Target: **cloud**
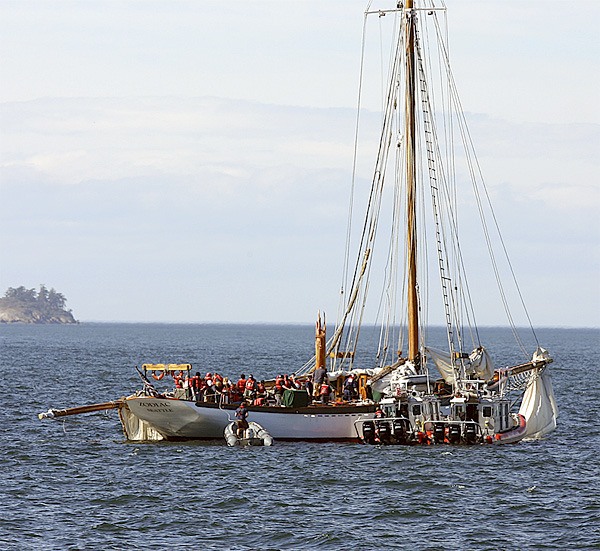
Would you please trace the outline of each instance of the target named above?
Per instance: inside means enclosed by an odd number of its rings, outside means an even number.
[[[354,110],[302,108],[214,98],[148,98],[51,99],[2,104],[1,190],[3,221],[1,286],[49,284],[65,293],[78,316],[84,319],[163,321],[311,321],[317,309],[336,312],[343,257],[355,118]],[[553,265],[548,291],[556,296],[576,261],[581,289],[593,294],[593,278],[598,256],[569,250],[568,243],[589,243],[597,248],[598,236],[593,233],[598,196],[595,185],[587,176],[598,168],[591,144],[598,131],[593,125],[521,125],[472,114],[474,140],[480,145],[480,159],[507,240],[527,285],[534,286],[540,270],[530,259],[551,259],[559,243],[570,262]],[[597,314],[583,305],[577,314],[570,309],[571,297],[541,318],[545,324],[598,324]],[[374,152],[359,158],[359,193],[370,180]],[[362,116],[366,133],[378,125],[379,114],[367,112]],[[502,321],[494,314],[488,314],[485,322]]]

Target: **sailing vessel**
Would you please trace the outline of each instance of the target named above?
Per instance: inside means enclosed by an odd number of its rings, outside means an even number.
[[[515,275],[500,237],[500,257],[493,246],[499,231],[462,111],[449,63],[445,26],[446,9],[431,1],[408,0],[390,9],[365,11],[363,54],[368,20],[389,21],[392,33],[386,84],[381,93],[383,107],[374,166],[365,196],[365,216],[355,232],[353,222],[360,178],[358,173],[360,120],[357,116],[355,157],[345,262],[338,320],[330,340],[326,336],[326,326],[320,315],[316,325],[315,355],[295,373],[305,379],[318,369],[328,371],[329,384],[336,386],[331,403],[296,403],[249,405],[250,416],[277,440],[348,441],[388,444],[511,444],[526,437],[539,438],[555,429],[557,410],[547,367],[552,361],[529,326],[537,349],[529,356],[509,307],[509,292],[501,280],[504,265],[516,287]],[[237,404],[195,400],[183,389],[159,392],[147,377],[149,370],[168,378],[183,366],[151,366],[143,371],[144,388],[133,395],[111,403],[118,408],[125,434],[129,440],[221,439]],[[498,284],[500,300],[524,356],[505,368],[496,369],[477,328],[473,296],[466,273],[470,259],[458,236],[473,242],[475,213],[480,218],[484,247],[475,247],[478,285],[483,255],[488,249],[492,276]],[[343,383],[351,376],[359,381],[359,394],[342,397]],[[432,344],[430,322],[445,326],[445,342]],[[379,334],[373,351],[363,349],[364,333],[376,327]],[[473,198],[468,200],[465,189],[473,191]],[[458,219],[467,210],[466,223]],[[441,77],[445,82],[436,84],[434,77]],[[360,74],[365,75],[363,57]],[[516,286],[519,302],[525,306]],[[369,84],[361,81],[360,91]],[[354,263],[349,262],[355,247]]]

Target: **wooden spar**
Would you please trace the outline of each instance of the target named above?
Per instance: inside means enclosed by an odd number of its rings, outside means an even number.
[[[407,0],[406,5],[407,14],[406,25],[406,38],[407,42],[406,51],[406,126],[405,130],[406,142],[407,213],[407,255],[408,277],[407,285],[408,331],[408,360],[418,363],[419,353],[419,323],[417,285],[417,269],[416,265],[417,249],[416,222],[416,166],[415,159],[416,151],[415,104],[415,26],[413,9],[413,0]]]
[[[324,320],[322,324],[321,318],[320,311],[318,314],[318,319],[316,323],[315,344],[315,370],[321,367],[325,367],[326,361],[326,326]]]
[[[554,361],[551,357],[543,360],[531,361],[512,367],[495,370],[492,378],[486,382],[490,389],[501,381],[505,380],[510,377],[529,371],[536,369],[541,369]]]
[[[61,410],[51,409],[47,412],[37,414],[40,420],[48,418],[62,417],[64,416],[75,415],[105,410],[121,408],[124,404],[124,400],[117,400],[109,402],[63,409]]]

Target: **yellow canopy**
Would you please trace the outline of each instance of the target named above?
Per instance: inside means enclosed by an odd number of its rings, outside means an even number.
[[[142,367],[145,371],[163,371],[168,372],[181,371],[185,370],[187,371],[191,371],[193,365],[189,364],[143,364]]]

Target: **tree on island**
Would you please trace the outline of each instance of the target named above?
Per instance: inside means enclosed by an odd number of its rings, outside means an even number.
[[[66,297],[53,288],[49,289],[42,283],[38,291],[21,286],[16,288],[9,287],[3,298],[0,298],[0,322],[48,323],[77,323],[72,314],[72,310],[66,310]]]

